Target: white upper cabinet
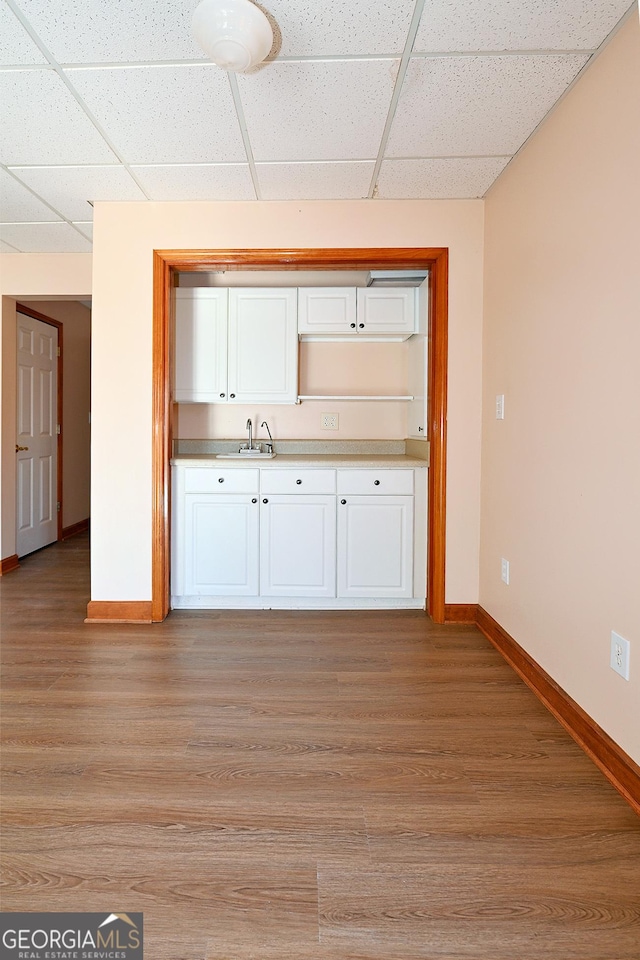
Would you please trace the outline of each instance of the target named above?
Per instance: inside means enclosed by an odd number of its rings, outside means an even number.
[[[296,403],[298,389],[297,292],[295,288],[231,288],[229,292],[229,320],[228,375],[229,399],[236,403]]]
[[[323,288],[300,288],[298,292],[298,334],[305,339],[344,335],[376,336],[398,339],[406,339],[416,331],[416,297],[415,288],[377,288],[327,287]]]
[[[296,314],[297,310],[297,292],[295,288],[185,288],[176,290],[176,322],[174,399],[180,402],[295,403],[297,399],[298,352]]]
[[[357,289],[357,331],[366,334],[414,334],[416,327],[416,288],[411,287],[393,288],[378,288],[373,287]]]
[[[298,333],[303,334],[343,334],[356,332],[356,287],[325,287],[323,288],[298,288]]]
[[[176,289],[176,323],[174,400],[185,402],[202,402],[209,403],[227,399],[227,329],[228,289],[209,288],[185,289]]]

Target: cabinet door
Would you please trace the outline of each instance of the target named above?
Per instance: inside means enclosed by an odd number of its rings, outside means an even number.
[[[261,508],[260,557],[260,576],[261,596],[336,597],[336,530],[335,523],[336,497],[331,495],[272,495],[262,498]]]
[[[416,328],[415,288],[372,288],[357,288],[357,329],[360,334],[413,334]]]
[[[226,400],[227,388],[227,311],[228,293],[227,289],[193,288],[176,289],[174,400],[184,402],[219,402]]]
[[[338,535],[337,539],[338,567],[338,597],[407,598],[413,596],[413,498],[409,496],[338,496]]]
[[[275,288],[233,289],[229,290],[229,341],[228,368],[229,400],[236,403],[296,403],[298,386],[297,380],[298,354],[297,327],[297,293],[295,289]]]
[[[189,596],[256,596],[258,592],[259,555],[258,550],[259,532],[259,509],[257,496],[243,495],[186,494],[184,510],[184,593]]]
[[[298,333],[305,334],[356,333],[356,287],[325,287],[323,288],[298,288]]]

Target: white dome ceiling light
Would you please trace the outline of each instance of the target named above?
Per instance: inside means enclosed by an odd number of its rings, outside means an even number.
[[[263,12],[249,0],[202,0],[194,13],[192,24],[193,34],[198,43],[212,61],[225,70],[236,72],[244,72],[264,60],[273,45],[273,33],[269,21]]]

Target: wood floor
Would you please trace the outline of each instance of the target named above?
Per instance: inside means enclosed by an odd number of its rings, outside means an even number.
[[[86,625],[82,622],[88,596],[87,538],[77,537],[34,555],[0,582],[3,669],[2,904],[6,911],[144,911],[146,960],[348,960],[637,960],[640,956],[640,820],[474,627],[434,627],[421,613],[177,612],[156,626]]]

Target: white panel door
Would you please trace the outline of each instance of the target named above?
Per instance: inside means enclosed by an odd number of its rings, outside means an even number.
[[[17,474],[17,555],[21,557],[57,540],[58,517],[57,510],[57,366],[58,332],[55,326],[18,313],[17,318],[17,428],[16,432]]]
[[[229,401],[237,403],[296,403],[298,384],[297,294],[296,288],[231,288],[229,292],[229,338],[228,371]]]
[[[257,596],[259,583],[259,514],[258,497],[248,495],[186,494],[185,498],[184,515],[184,593],[190,596]]]
[[[357,288],[357,331],[364,334],[413,334],[416,328],[416,288]]]
[[[320,288],[298,288],[298,333],[305,334],[356,333],[356,287],[322,287]]]
[[[176,291],[174,400],[180,402],[224,402],[227,397],[227,315],[228,289],[210,288],[181,288]]]
[[[336,529],[335,522],[336,498],[332,495],[292,495],[263,496],[260,511],[260,593],[264,596],[336,597]]]
[[[413,596],[413,498],[409,496],[338,496],[338,530],[337,543],[338,561],[337,592],[339,597],[408,598]]]

